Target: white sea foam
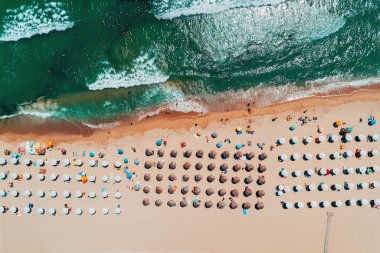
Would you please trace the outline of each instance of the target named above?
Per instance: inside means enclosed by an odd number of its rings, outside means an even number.
[[[0,116],[0,120],[5,119],[14,118],[12,117],[21,116],[32,116],[37,117],[42,119],[46,119],[49,118],[54,117],[54,113],[50,112],[46,112],[30,111],[21,111],[14,114],[8,115],[6,115]]]
[[[95,129],[111,129],[120,125],[120,122],[103,123],[97,124],[95,124],[97,125],[88,123],[82,122],[80,123],[90,128]]]
[[[87,85],[90,90],[102,90],[108,88],[125,88],[129,87],[149,84],[160,83],[164,82],[168,80],[169,76],[165,74],[160,70],[158,68],[155,63],[155,58],[150,57],[148,53],[140,56],[133,61],[133,69],[119,72],[117,72],[114,68],[110,67],[106,68],[103,73],[99,74],[95,82]]]
[[[49,2],[51,3],[37,4],[27,4],[15,9],[10,9],[6,11],[6,16],[4,17],[3,24],[0,35],[0,41],[17,41],[24,38],[29,38],[38,34],[46,34],[52,31],[64,31],[74,26],[74,22],[69,20],[69,17],[67,13],[63,8],[63,4],[59,2]]]
[[[274,5],[287,1],[285,0],[163,0],[153,0],[153,13],[157,19],[173,19],[177,17],[183,16],[187,16],[199,14],[207,14],[218,13],[233,8],[255,6]]]

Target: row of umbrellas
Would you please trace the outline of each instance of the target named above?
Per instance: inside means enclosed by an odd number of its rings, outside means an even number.
[[[363,207],[369,205],[367,204],[371,204],[371,206],[376,206],[380,204],[380,199],[376,199],[369,201],[366,199],[362,199],[358,200],[354,199],[350,199],[345,201],[344,200],[344,204],[347,206],[359,206]],[[336,200],[331,202],[329,201],[320,201],[322,202],[311,201],[306,203],[306,206],[310,208],[315,208],[319,206],[321,208],[327,208],[331,206],[335,207],[339,207],[343,205],[342,201],[338,200]],[[301,202],[295,202],[294,204],[291,202],[283,202],[281,206],[285,209],[291,209],[294,207],[297,209],[301,209],[305,206],[304,202],[299,201]]]
[[[8,192],[4,189],[0,189],[0,197],[7,197],[9,193],[12,196],[12,197],[16,197],[16,198],[20,196],[20,191],[16,189],[14,189]],[[62,192],[62,196],[65,198],[71,198],[72,196],[72,192],[66,190]],[[36,195],[41,198],[45,198],[46,197],[46,193],[42,190],[38,190],[37,192],[36,190]],[[27,189],[23,191],[23,195],[26,197],[31,197],[33,194],[31,190]],[[57,191],[53,190],[49,191],[49,196],[52,198],[56,198],[58,195]],[[75,196],[78,198],[82,198],[84,196],[84,192],[78,190],[78,191],[75,192]],[[104,198],[108,198],[109,194],[108,192],[104,190],[105,191],[101,191],[100,196]],[[91,191],[87,194],[89,198],[96,198],[97,194],[95,192]],[[122,195],[121,193],[117,191],[114,195],[115,199],[119,199],[123,196]]]
[[[374,149],[368,152],[364,150],[358,150],[354,152],[353,153],[350,149],[342,153],[336,152],[329,155],[330,160],[334,160],[342,158],[342,157],[346,159],[354,156],[358,158],[364,157],[368,155],[370,157],[378,156],[380,152],[376,149]],[[307,152],[302,155],[303,160],[307,161],[312,159],[313,157],[312,153]],[[290,160],[295,161],[299,160],[301,157],[299,154],[295,153],[290,155]],[[282,162],[286,161],[289,157],[285,154],[278,155],[278,159],[281,163]],[[322,160],[326,158],[326,154],[322,152],[321,152],[315,155],[318,160]]]
[[[306,177],[311,177],[316,174],[320,176],[325,176],[330,174],[334,176],[338,175],[342,172],[339,168],[335,168],[331,169],[320,168],[316,173],[314,169],[310,169],[306,170],[303,173],[299,170],[295,170],[290,174],[294,177],[299,177],[303,174]],[[377,165],[373,165],[375,166],[365,167],[364,166],[354,169],[350,167],[344,168],[342,170],[343,174],[348,175],[355,173],[358,174],[368,174],[380,171],[380,167]],[[289,174],[288,170],[282,168],[278,174],[282,177],[287,177]]]
[[[46,214],[47,213],[54,216],[58,213],[56,209],[51,207],[46,209],[42,207],[38,207],[37,209],[36,207],[36,213],[42,215]],[[4,206],[0,206],[0,214],[6,213],[8,210],[12,213],[17,215],[20,211],[18,207],[14,206],[10,207],[9,209]],[[27,206],[23,208],[23,213],[28,214],[32,213],[34,208],[32,208],[28,206]],[[60,210],[63,215],[67,215],[71,213],[70,209],[65,207]],[[77,215],[82,215],[83,213],[83,209],[81,208],[76,208],[73,212]],[[91,215],[95,215],[97,211],[95,208],[89,208],[88,210],[88,214]],[[120,207],[115,207],[117,208],[114,208],[113,212],[117,215],[121,214],[122,210]],[[107,208],[103,208],[100,210],[102,214],[107,215],[109,214],[110,210]]]

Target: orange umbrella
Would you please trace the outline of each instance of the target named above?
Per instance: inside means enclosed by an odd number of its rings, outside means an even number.
[[[86,183],[87,181],[87,177],[86,176],[82,176],[81,181],[83,182],[81,183]]]

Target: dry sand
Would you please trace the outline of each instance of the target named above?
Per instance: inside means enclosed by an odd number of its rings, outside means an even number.
[[[354,183],[380,181],[380,172],[367,175],[349,175],[301,177],[281,178],[278,173],[283,166],[290,172],[298,169],[302,171],[315,167],[334,168],[372,166],[380,163],[379,157],[372,157],[331,160],[327,157],[320,161],[314,157],[319,152],[330,154],[339,151],[339,143],[286,144],[270,152],[269,148],[280,136],[288,140],[294,136],[317,136],[337,133],[338,129],[331,124],[338,119],[355,128],[351,135],[380,133],[380,125],[367,126],[367,117],[371,114],[379,117],[380,93],[376,91],[354,93],[350,95],[326,98],[312,98],[289,102],[261,109],[253,109],[250,114],[246,111],[235,111],[205,115],[161,115],[131,126],[123,126],[109,131],[97,131],[87,138],[77,135],[20,135],[5,133],[1,136],[0,150],[8,149],[15,150],[18,144],[27,140],[44,141],[52,138],[58,145],[43,158],[49,161],[53,158],[64,159],[57,149],[61,147],[68,149],[67,158],[73,159],[72,152],[93,151],[106,153],[106,159],[110,162],[129,157],[129,169],[138,175],[134,182],[128,181],[123,173],[112,168],[92,168],[88,166],[89,157],[82,158],[85,166],[64,168],[61,164],[57,167],[46,164],[47,179],[41,183],[37,178],[39,166],[5,165],[0,170],[21,173],[28,171],[34,176],[30,181],[23,180],[14,182],[14,188],[20,190],[20,197],[0,198],[0,205],[19,206],[21,215],[17,216],[9,212],[0,215],[0,253],[26,252],[35,253],[92,252],[319,252],[323,252],[326,240],[327,212],[333,212],[328,238],[328,252],[380,252],[380,227],[379,210],[371,207],[347,206],[323,208],[283,209],[280,202],[313,201],[359,199],[365,198],[369,200],[380,198],[379,189],[350,190],[332,191],[290,192],[280,197],[275,195],[277,185],[282,184],[290,186],[307,183],[317,184],[324,182],[330,185],[346,181]],[[264,210],[249,209],[245,216],[240,205],[244,202],[257,203],[257,196],[245,197],[241,194],[245,186],[243,179],[250,174],[256,180],[259,174],[257,168],[259,162],[258,155],[265,151],[269,157],[261,162],[269,168],[265,173],[266,184],[259,186],[254,181],[251,185],[254,193],[261,188],[267,193],[261,200],[265,205]],[[240,192],[237,209],[232,210],[227,206],[223,209],[217,209],[216,204],[221,198],[215,193],[209,197],[204,192],[207,187],[230,190],[237,188]],[[203,201],[200,208],[189,206],[183,209],[178,205],[183,196],[179,190],[186,185],[199,185],[203,191],[198,197]],[[257,156],[252,161],[238,160],[232,158],[237,143],[247,144],[247,140],[252,140],[253,145],[242,149],[243,153],[253,151]],[[156,156],[146,157],[144,153],[147,146],[159,150],[155,145],[156,140],[162,138],[168,141],[163,159]],[[294,153],[301,155],[307,151],[314,155],[312,161],[292,161],[278,162],[277,157],[284,152],[289,156]],[[213,183],[206,182],[206,177],[213,173],[217,179],[221,173],[219,167],[224,161],[230,166],[227,175],[229,181],[221,185],[216,178]],[[345,150],[363,149],[368,151],[374,148],[380,149],[379,142],[353,142],[345,144]],[[97,183],[82,184],[74,180],[79,170],[97,176]],[[81,206],[84,213],[79,217],[73,212],[66,216],[60,212],[65,202],[74,209]],[[247,162],[254,164],[255,170],[249,173],[243,170],[234,173],[231,168],[236,163],[243,165]],[[161,170],[154,167],[148,170],[144,168],[144,161],[165,160],[165,167]],[[118,184],[100,182],[102,175],[122,175],[122,182]],[[128,190],[137,181],[143,186],[148,185],[152,188],[150,194]],[[39,207],[56,207],[57,215],[38,215],[35,210]],[[192,178],[187,183],[181,181],[169,182],[167,176],[174,172],[179,178],[186,173]],[[77,190],[97,192],[98,196],[94,199],[74,197]],[[46,194],[53,189],[58,192],[58,197],[41,199],[35,195],[38,190],[44,190]],[[318,121],[301,126],[296,120],[301,116],[318,117]],[[34,203],[32,214],[24,214],[22,210],[28,203]],[[219,157],[212,161],[206,156],[211,149],[217,151]],[[179,187],[174,194],[167,194],[168,184],[174,184]],[[231,138],[231,144],[224,143],[221,149],[216,148],[216,142]],[[219,156],[226,149],[232,155],[226,162]],[[99,195],[102,187],[106,188],[110,196],[105,200]],[[183,157],[182,152],[191,148],[194,154],[188,159]],[[205,152],[203,159],[196,159],[195,152],[202,148]],[[23,196],[24,189],[31,189],[34,195],[29,199]],[[48,177],[53,172],[61,176],[56,182],[50,181]],[[210,173],[205,166],[211,162],[216,163],[216,169]],[[8,179],[0,182],[0,189],[9,190]],[[66,189],[74,195],[69,199],[64,199],[61,194]],[[61,178],[65,174],[71,175],[72,183],[64,183]],[[176,161],[177,167],[173,172],[167,168],[170,161]],[[188,160],[193,166],[186,172],[181,165]],[[241,182],[235,185],[229,180],[235,175],[240,177]],[[205,200],[212,200],[215,205],[209,209],[204,207]],[[119,204],[122,209],[121,215],[115,215],[112,210]],[[168,153],[173,149],[179,150],[177,158],[171,158]],[[249,124],[254,132],[253,138],[244,132]],[[151,205],[145,208],[141,203],[144,198],[150,198]],[[159,195],[153,191],[156,186],[163,186],[164,192]],[[177,206],[170,208],[165,203],[170,199],[175,200]],[[196,173],[203,176],[201,183],[196,183],[193,178]],[[204,167],[199,171],[194,168],[196,161],[201,161]],[[160,183],[154,178],[159,171],[165,177]],[[236,135],[234,130],[238,126],[243,127],[243,135]],[[155,199],[161,199],[165,202],[161,207],[154,206]],[[110,214],[106,216],[100,213],[103,207],[110,208]],[[123,194],[119,201],[113,197],[117,189]],[[143,178],[144,173],[150,173],[152,177],[147,183]],[[92,216],[87,213],[91,206],[98,212]],[[264,150],[260,151],[256,144],[266,142]],[[209,137],[214,130],[220,135],[215,139]],[[136,157],[141,161],[139,167],[132,164]],[[198,130],[203,131],[200,139],[194,136]],[[180,141],[186,141],[187,148],[180,148]],[[190,192],[186,196],[191,202],[195,196]],[[324,129],[322,134],[317,133],[318,124]],[[296,131],[288,131],[291,125],[297,125]],[[122,156],[117,154],[118,147],[125,151]],[[293,116],[291,121],[286,120],[287,115]],[[38,157],[29,156],[34,162]],[[136,147],[136,154],[130,147]],[[359,123],[359,118],[363,118],[363,123]]]

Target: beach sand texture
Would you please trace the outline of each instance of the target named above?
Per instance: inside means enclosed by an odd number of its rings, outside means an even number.
[[[380,148],[379,142],[367,142],[367,135],[380,134],[380,125],[369,126],[366,121],[370,114],[378,118],[380,105],[379,92],[372,91],[337,97],[304,99],[252,111],[234,111],[207,115],[178,117],[161,115],[131,126],[123,126],[111,131],[97,132],[92,136],[84,137],[77,135],[13,135],[5,132],[1,137],[1,157],[7,158],[8,164],[0,168],[1,172],[9,171],[8,179],[0,181],[0,188],[10,192],[6,198],[0,197],[0,206],[18,206],[20,215],[15,215],[10,210],[0,215],[0,253],[25,252],[47,252],[52,253],[75,252],[299,252],[380,252],[380,243],[377,239],[380,235],[379,210],[369,204],[365,206],[346,206],[345,200],[380,199],[379,189],[358,189],[357,184],[361,182],[369,184],[380,179],[380,171],[368,174],[353,173],[349,175],[343,174],[343,168],[373,167],[380,164],[379,156],[370,157],[330,159],[329,154],[359,149],[369,151]],[[57,142],[56,146],[44,156],[22,155],[19,165],[12,165],[10,157],[3,154],[5,148],[16,152],[18,144],[32,139],[43,142],[51,139]],[[347,123],[341,127],[353,126],[352,138],[364,133],[366,140],[344,143],[344,148],[340,150],[341,138],[333,124],[337,120]],[[304,177],[304,171],[316,168],[340,168],[340,174],[334,175]],[[136,173],[133,181],[128,179],[123,171],[115,169],[113,164],[116,160],[122,162],[127,156],[129,171]],[[328,185],[328,189],[294,192],[292,188],[297,185],[312,184],[316,186],[323,182]],[[309,208],[307,202],[342,201],[341,207]],[[96,183],[78,183],[75,178],[80,171],[97,177]],[[245,144],[240,150],[243,154],[252,152],[256,155],[252,160],[234,159],[237,144]],[[89,151],[103,152],[110,165],[106,168],[101,167],[102,158],[89,158]],[[48,159],[44,167],[23,165],[25,156],[34,162],[38,159]],[[250,174],[254,180],[249,185],[254,193],[247,198],[242,194],[246,186],[244,179]],[[339,141],[315,143],[316,138],[330,134],[339,136]],[[335,191],[329,188],[339,182],[343,187],[345,181],[354,184],[354,189]],[[224,163],[228,164],[227,182],[219,183],[220,167]],[[199,186],[202,192],[196,196],[190,191],[184,195],[179,191],[186,186]],[[239,190],[239,196],[232,198],[239,203],[236,209],[230,209],[230,192],[233,188]],[[280,201],[294,203],[301,201],[306,205],[302,208],[284,209]],[[66,159],[82,159],[84,165],[64,167],[62,163]],[[12,173],[23,174],[28,171],[32,176],[31,180],[11,180]],[[221,188],[226,189],[225,208],[217,209],[217,203],[224,198],[217,194]],[[165,166],[160,170],[154,165],[149,169],[143,168],[146,161],[154,162],[163,161]],[[94,192],[98,195],[93,199],[87,197],[77,198],[74,193],[79,190],[87,193]],[[258,190],[266,191],[260,200],[265,208],[257,211],[254,206],[260,199],[255,195]],[[276,197],[277,185],[289,186],[291,191]],[[46,180],[41,182],[37,179],[40,168],[46,169]],[[61,210],[66,202],[73,209],[69,215],[63,215]],[[302,126],[298,117],[319,118]],[[241,205],[248,201],[252,206],[245,215]],[[33,211],[25,215],[23,208],[33,202]],[[99,159],[99,166],[94,168],[89,166],[90,159]],[[195,208],[191,205],[195,197],[201,200],[201,207]],[[265,176],[266,184],[258,185],[256,181],[259,175]],[[311,136],[313,141],[305,146],[302,142],[302,137]],[[246,163],[254,164],[254,170],[248,173],[244,168]],[[179,205],[184,196],[190,202],[184,209]],[[223,151],[229,151],[230,157],[224,161],[220,156]],[[285,178],[278,176],[282,168],[286,169],[289,175]],[[174,194],[167,193],[169,185],[178,186]],[[216,159],[210,159],[207,154],[214,149],[217,154]],[[154,156],[145,156],[146,148],[154,149]],[[312,153],[312,159],[306,162],[302,157],[306,153]],[[295,136],[299,138],[299,143],[292,145],[288,141]],[[161,138],[168,144],[157,147],[155,142]],[[286,140],[285,145],[275,146],[279,137]],[[57,159],[62,162],[56,167],[51,165],[51,159]],[[257,168],[260,163],[268,168],[261,174]],[[54,217],[48,213],[50,207],[56,208],[57,213]],[[196,158],[196,152],[200,149],[204,151],[203,158]],[[71,183],[62,181],[65,174],[71,175]],[[170,157],[170,151],[175,149],[179,152],[176,158]],[[11,196],[13,189],[19,190],[20,196],[16,198]],[[55,190],[59,195],[55,198],[49,197],[50,190]],[[109,193],[108,199],[101,196],[102,187]],[[326,154],[325,159],[319,160],[315,156],[321,152]],[[183,152],[192,149],[191,158],[184,157]],[[42,215],[36,214],[39,207],[45,208],[46,213]],[[213,172],[206,169],[209,163],[216,164]],[[60,177],[52,182],[49,177],[53,172]],[[178,177],[177,181],[171,181],[167,178],[173,173]],[[33,191],[30,198],[23,196],[26,189]],[[36,195],[40,189],[47,195],[43,199]],[[286,154],[288,159],[282,162],[277,159],[282,154]],[[174,170],[167,168],[172,160],[177,164]],[[231,168],[237,163],[243,168],[236,172]],[[216,192],[209,196],[204,192],[210,187]],[[183,174],[188,174],[190,178],[188,182],[181,181]],[[66,156],[62,156],[58,148],[64,148],[68,151]],[[162,148],[165,152],[164,157],[158,157],[157,151]],[[301,171],[301,175],[295,178],[290,174],[297,170]],[[63,198],[64,190],[71,192],[71,198]],[[109,215],[103,215],[100,210],[105,207],[109,209]],[[295,162],[290,159],[293,153],[301,156]],[[109,175],[109,183],[102,182],[102,175]],[[207,182],[208,175],[215,175],[215,182]],[[150,206],[143,206],[142,199],[150,199]],[[83,212],[81,216],[75,214],[75,208],[82,208]],[[119,200],[113,196],[117,190],[123,195]],[[115,215],[114,210],[120,204],[121,215]],[[131,189],[137,183],[142,187],[138,192]],[[185,170],[182,165],[188,161],[191,165],[190,169]],[[235,184],[230,181],[236,175],[241,181]],[[160,195],[155,192],[157,185],[164,189]],[[175,200],[176,207],[166,205],[169,200]],[[203,176],[200,182],[193,180],[196,174]],[[155,206],[157,198],[164,202],[160,207]],[[209,209],[203,205],[212,200],[213,206]],[[199,171],[195,167],[198,161],[204,165]],[[266,152],[267,158],[261,161],[258,156]],[[115,176],[121,176],[122,182],[114,183]],[[143,186],[150,186],[150,193],[144,193]],[[163,181],[157,181],[155,176],[162,173]],[[93,216],[88,213],[89,207],[97,211]],[[237,134],[235,128],[241,126],[242,134]],[[266,143],[262,151],[256,143]],[[151,177],[148,182],[143,178],[148,172]],[[215,147],[220,140],[224,145],[220,148]],[[125,152],[121,155],[117,154],[119,147]],[[217,138],[210,137],[214,131],[218,134]],[[80,157],[74,157],[71,152],[78,152]],[[297,127],[293,132],[288,129],[293,125]],[[186,142],[186,147],[181,148],[180,142]],[[139,159],[140,165],[133,164],[135,159]],[[247,134],[246,130],[254,131],[252,136]],[[317,132],[318,126],[323,129],[322,133]],[[9,187],[9,181],[13,181],[13,188]],[[251,141],[253,146],[247,146],[247,141]],[[86,156],[82,157],[82,151],[86,151]],[[195,136],[199,130],[202,136]],[[292,119],[287,121],[288,114]]]

